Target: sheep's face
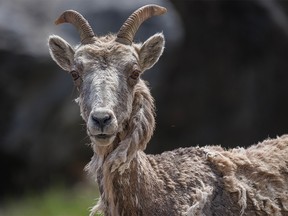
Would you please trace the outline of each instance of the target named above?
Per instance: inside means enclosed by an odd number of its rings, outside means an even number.
[[[150,68],[157,62],[163,50],[164,44],[164,38],[162,34],[156,34],[147,40],[143,45],[139,44],[125,45],[115,42],[115,35],[99,38],[93,44],[81,45],[74,50],[68,43],[58,36],[50,36],[49,43],[50,53],[52,57],[60,67],[72,74],[76,85],[80,93],[77,100],[80,106],[81,114],[87,125],[87,131],[93,142],[97,145],[108,145],[113,142],[117,134],[123,132],[133,109],[134,93],[135,87],[139,82],[141,73]]]
[[[110,144],[114,139],[118,132],[121,132],[125,123],[129,118],[132,109],[133,95],[133,90],[139,79],[139,76],[141,71],[138,62],[138,56],[134,49],[130,46],[125,46],[107,42],[99,46],[95,45],[89,45],[81,47],[75,54],[75,67],[77,71],[81,75],[83,82],[79,89],[80,89],[79,103],[83,119],[86,121],[88,134],[97,144],[102,145]]]

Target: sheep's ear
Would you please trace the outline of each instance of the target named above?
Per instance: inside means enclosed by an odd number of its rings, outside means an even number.
[[[74,52],[73,48],[69,45],[70,44],[60,37],[55,35],[51,35],[53,36],[50,36],[48,42],[50,54],[52,58],[63,70],[67,71],[71,71],[73,66],[74,56]]]
[[[140,62],[140,66],[143,71],[152,67],[158,60],[161,55],[162,55],[164,48],[165,41],[164,36],[162,33],[159,33],[152,36],[144,42],[144,43],[140,49],[139,56]]]

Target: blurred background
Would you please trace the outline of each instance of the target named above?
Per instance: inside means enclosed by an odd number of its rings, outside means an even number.
[[[267,138],[288,133],[288,1],[272,0],[251,0],[247,1],[227,0],[189,0],[184,1],[172,0],[144,0],[140,1],[126,0],[84,0],[0,0],[0,94],[1,98],[0,145],[0,162],[2,169],[0,189],[0,215],[56,215],[88,215],[88,207],[92,206],[97,194],[97,185],[90,181],[83,169],[92,155],[84,123],[80,117],[78,107],[74,101],[77,95],[70,76],[56,65],[49,56],[47,41],[49,34],[57,34],[75,46],[79,41],[79,36],[73,26],[69,25],[54,26],[53,22],[65,9],[74,9],[86,16],[97,35],[104,35],[110,32],[117,32],[124,21],[137,8],[149,3],[154,3],[167,7],[168,13],[160,17],[152,18],[143,24],[135,37],[135,41],[144,41],[154,33],[163,31],[166,38],[166,49],[158,64],[152,69],[144,74],[144,79],[149,81],[152,93],[156,100],[157,114],[157,124],[155,133],[146,151],[148,153],[159,153],[179,147],[216,144],[226,147],[247,146]]]

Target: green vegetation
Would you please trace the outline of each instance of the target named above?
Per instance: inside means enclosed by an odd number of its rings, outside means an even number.
[[[77,188],[69,189],[62,187],[54,187],[48,190],[40,195],[28,195],[16,201],[12,200],[7,201],[0,211],[0,216],[80,216],[89,215],[89,208],[93,206],[96,202],[97,195],[98,195],[96,187],[81,186]]]

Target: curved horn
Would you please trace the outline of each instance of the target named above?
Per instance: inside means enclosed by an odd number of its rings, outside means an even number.
[[[91,42],[91,40],[95,35],[90,25],[86,19],[79,13],[76,11],[72,10],[68,10],[64,12],[61,15],[55,22],[56,25],[64,23],[69,23],[75,26],[78,31],[80,34],[81,43],[84,44]]]
[[[164,14],[167,10],[166,8],[156,5],[150,4],[152,5],[147,5],[140,8],[130,15],[129,17],[122,26],[117,34],[117,36],[116,41],[123,44],[127,45],[131,45],[133,41],[135,35],[138,29],[143,22],[149,18],[153,16],[160,15]]]

